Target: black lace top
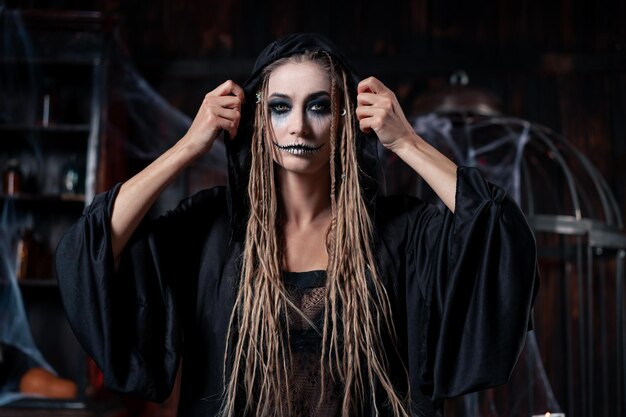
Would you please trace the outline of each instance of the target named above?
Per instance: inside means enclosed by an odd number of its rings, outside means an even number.
[[[326,272],[322,271],[292,272],[284,272],[284,278],[287,289],[294,303],[305,317],[293,310],[289,316],[291,349],[292,353],[292,374],[290,380],[290,394],[296,415],[305,417],[310,416],[317,416],[324,417],[337,415],[339,399],[338,389],[332,382],[331,378],[326,379],[324,400],[322,404],[318,404],[321,394],[321,380],[320,363],[324,308]]]

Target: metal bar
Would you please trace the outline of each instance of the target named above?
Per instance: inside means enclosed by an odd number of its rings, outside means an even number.
[[[565,340],[565,359],[566,363],[565,372],[565,376],[567,395],[567,409],[571,416],[575,416],[574,391],[574,365],[573,361],[574,359],[572,349],[573,344],[572,335],[572,322],[569,315],[571,311],[571,301],[569,287],[569,272],[568,268],[571,263],[564,262],[561,269],[560,280],[561,290],[563,291],[564,307],[564,312],[562,319],[564,324]],[[559,244],[564,247],[565,236],[559,236]]]
[[[526,353],[526,361],[527,381],[528,403],[528,415],[531,415],[534,409],[535,409],[534,404],[534,393],[533,384],[535,380],[534,369],[535,357],[533,349],[529,348],[528,341],[524,349]]]
[[[578,220],[572,216],[537,214],[533,216],[527,216],[528,221],[535,231],[555,233],[569,235],[583,235],[588,234],[590,246],[597,247],[619,249],[626,249],[626,236],[614,227],[607,226],[600,222],[590,219],[585,218]]]
[[[617,251],[616,260],[616,322],[617,364],[616,391],[619,395],[616,395],[616,415],[621,416],[626,410],[625,399],[626,395],[620,395],[626,388],[626,362],[624,356],[624,349],[626,346],[626,332],[624,326],[624,265],[626,254],[625,250]]]
[[[602,399],[602,415],[609,416],[609,392],[610,388],[609,383],[609,357],[608,344],[607,313],[607,290],[605,269],[607,264],[601,261],[601,257],[597,265],[599,290],[598,293],[597,306],[599,314],[600,341],[601,357],[601,373],[602,387],[601,391]],[[603,255],[603,248],[595,248],[595,255],[599,257]]]
[[[602,176],[601,186],[602,185],[607,195],[611,205],[613,209],[616,220],[616,224],[619,229],[623,229],[624,225],[623,220],[620,209],[614,196],[612,191]]]
[[[530,178],[530,174],[526,159],[522,159],[522,172],[526,188],[527,216],[531,216],[535,215],[535,204],[533,192],[533,186]]]
[[[594,396],[594,381],[595,377],[594,366],[594,334],[593,289],[592,274],[593,258],[592,249],[587,241],[586,250],[586,269],[585,278],[587,290],[586,295],[587,300],[586,304],[587,322],[587,333],[586,337],[587,347],[587,365],[588,369],[587,374],[589,379],[588,382],[588,391],[589,401],[587,402],[588,412],[588,416],[594,416],[593,412]]]
[[[580,384],[581,393],[580,398],[581,403],[580,410],[582,416],[587,417],[593,417],[587,415],[587,367],[585,362],[586,354],[586,342],[585,335],[586,331],[585,322],[586,319],[584,301],[584,284],[583,261],[582,244],[581,237],[577,235],[576,240],[577,257],[576,264],[576,272],[578,299],[579,321],[578,325],[579,331],[578,337],[579,351],[579,370],[581,379]],[[567,412],[572,413],[571,409]]]
[[[570,145],[585,166],[589,171],[601,197],[603,206],[606,213],[611,214],[611,217],[607,217],[607,224],[618,227],[619,229],[623,228],[623,223],[620,210],[611,190],[601,174],[593,164],[588,159],[584,154],[574,148]],[[561,138],[562,142],[566,142],[565,140]]]
[[[563,171],[564,176],[565,175],[567,184],[570,191],[574,210],[574,215],[576,219],[580,220],[582,217],[580,203],[576,189],[574,177],[563,157],[558,149],[552,141],[552,139],[547,136],[539,129],[533,129],[533,133],[535,133],[536,137],[543,141],[553,153],[554,158]]]
[[[597,229],[593,224],[589,232],[589,237],[590,245],[595,247],[615,249],[626,249],[626,236],[620,232],[614,229],[612,230],[609,228]]]
[[[605,215],[606,223],[610,225],[615,225],[614,216],[601,183],[603,180],[598,172],[586,157],[579,151],[566,141],[558,136],[556,137],[562,145],[567,149],[579,160],[590,176],[595,186],[600,198]]]
[[[590,227],[590,219],[577,219],[573,216],[557,215],[550,215],[538,214],[540,215],[530,216],[527,218],[530,225],[537,231],[555,233],[566,235],[583,235],[587,234]]]
[[[571,145],[563,136],[544,126],[541,126],[542,129],[559,140],[563,144],[573,152],[590,174],[594,183],[598,189],[602,202],[604,208],[606,213],[610,213],[611,217],[606,218],[612,221],[607,220],[608,225],[615,223],[619,229],[623,229],[623,222],[620,210],[610,188],[595,166],[588,159],[585,155]]]

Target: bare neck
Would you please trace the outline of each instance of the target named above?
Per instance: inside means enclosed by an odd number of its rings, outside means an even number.
[[[286,170],[280,168],[277,176],[279,193],[285,220],[285,222],[293,227],[302,228],[324,221],[330,218],[331,205],[330,198],[330,173],[326,170],[322,170],[327,173],[323,175],[308,175],[285,171]]]

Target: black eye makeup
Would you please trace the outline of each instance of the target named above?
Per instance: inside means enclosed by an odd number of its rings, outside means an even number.
[[[291,105],[286,101],[284,100],[272,100],[268,102],[268,106],[271,113],[279,115],[283,114],[287,112],[291,109]]]
[[[316,116],[323,116],[331,113],[331,103],[330,98],[327,92],[319,92],[310,95],[305,105],[306,111],[312,113]],[[284,116],[292,110],[292,103],[288,96],[276,93],[278,94],[272,94],[268,102],[268,108],[271,114],[277,116]]]
[[[329,98],[319,98],[315,99],[308,103],[307,109],[312,111],[321,115],[329,114],[331,110],[331,103]]]

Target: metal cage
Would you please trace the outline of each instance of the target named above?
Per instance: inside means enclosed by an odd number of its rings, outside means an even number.
[[[535,331],[531,342],[537,341],[540,360],[537,367],[533,365],[533,351],[526,353],[527,366],[518,365],[526,382],[514,379],[518,387],[507,390],[506,401],[489,393],[470,411],[465,407],[466,414],[477,415],[502,415],[530,415],[537,412],[558,411],[551,393],[569,417],[589,417],[620,415],[626,414],[626,366],[624,354],[626,339],[624,324],[624,260],[626,252],[626,236],[623,232],[622,216],[609,187],[598,170],[585,155],[551,129],[522,119],[467,111],[440,111],[419,116],[412,121],[418,134],[459,164],[478,167],[490,181],[506,189],[521,206],[536,234],[540,264],[541,286],[535,309]],[[428,201],[438,202],[432,190],[393,155],[383,154],[383,161],[388,193],[411,192]],[[540,382],[544,370],[549,381]]]

